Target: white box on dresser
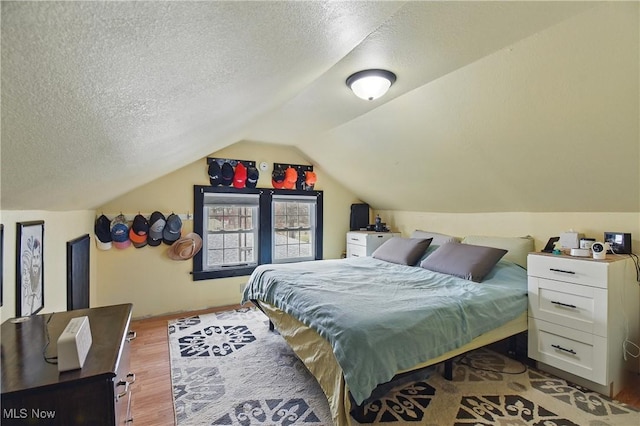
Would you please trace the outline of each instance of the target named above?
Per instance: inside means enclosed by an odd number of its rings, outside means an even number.
[[[639,371],[639,360],[628,355],[626,362],[623,345],[626,340],[638,344],[640,339],[640,319],[639,315],[640,293],[634,261],[628,256],[608,255],[606,260],[600,260],[542,253],[528,254],[528,288],[529,306],[528,357],[538,361],[538,367],[565,379],[611,397],[615,396],[625,386],[625,378]],[[634,353],[634,345],[628,345],[628,349]]]
[[[346,234],[347,252],[346,258],[355,257],[361,257],[370,256],[375,250],[377,248],[390,238],[401,235],[400,233],[388,232],[360,231],[351,231]]]

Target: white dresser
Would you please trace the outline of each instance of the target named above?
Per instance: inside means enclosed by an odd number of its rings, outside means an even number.
[[[360,231],[352,231],[347,233],[346,237],[347,249],[347,258],[352,257],[361,257],[370,256],[375,250],[377,248],[390,238],[401,235],[400,233],[388,232]]]
[[[640,302],[639,285],[636,281],[635,265],[629,257],[609,256],[604,260],[537,253],[528,255],[528,294],[529,304],[528,357],[538,361],[538,367],[565,379],[611,397],[615,396],[624,385],[624,379],[632,372],[638,372],[639,360],[630,356],[624,361],[623,342],[627,339],[639,345],[640,330],[638,310]],[[629,350],[635,353],[636,349],[630,345]]]

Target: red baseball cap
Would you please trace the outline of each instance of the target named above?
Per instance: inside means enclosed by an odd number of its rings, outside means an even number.
[[[313,188],[317,180],[317,177],[315,172],[311,171],[307,171],[305,175],[305,182],[308,187]]]
[[[285,171],[284,188],[287,189],[294,189],[296,185],[297,177],[298,179],[298,174],[296,170],[292,167],[290,165]]]
[[[246,183],[247,175],[247,170],[246,166],[239,161],[235,168],[234,176],[233,181],[233,186],[236,188],[244,188]]]

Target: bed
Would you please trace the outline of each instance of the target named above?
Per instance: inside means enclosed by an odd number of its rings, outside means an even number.
[[[403,264],[395,262],[398,249],[391,250],[391,259],[380,256],[327,260],[275,265],[260,265],[252,274],[243,293],[243,303],[251,301],[263,311],[317,380],[327,397],[335,426],[350,425],[353,421],[350,414],[352,406],[365,404],[378,386],[389,381],[398,374],[442,362],[462,353],[517,334],[527,329],[527,285],[526,270],[507,256],[497,261],[478,282],[418,266],[442,254],[444,247],[455,245],[447,243],[430,246],[419,260]],[[465,244],[455,244],[456,249]]]

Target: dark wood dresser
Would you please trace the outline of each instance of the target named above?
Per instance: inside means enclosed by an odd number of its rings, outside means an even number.
[[[1,328],[1,416],[0,421],[1,425],[127,425],[133,423],[130,409],[131,397],[130,385],[135,381],[135,375],[129,371],[129,341],[136,336],[129,330],[132,308],[131,304],[118,305],[31,316],[27,321],[15,323],[10,320],[5,321]],[[92,344],[82,368],[59,373],[57,365],[49,363],[44,359],[57,356],[57,340],[71,318],[88,316],[92,337]]]

